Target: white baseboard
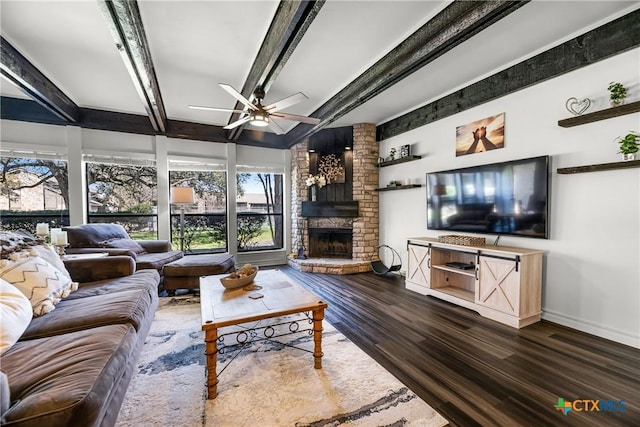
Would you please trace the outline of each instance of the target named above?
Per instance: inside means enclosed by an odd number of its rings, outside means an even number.
[[[623,344],[637,348],[640,348],[640,337],[627,332],[605,327],[601,325],[559,313],[547,310],[543,310],[542,317],[545,320],[552,322],[578,330]]]

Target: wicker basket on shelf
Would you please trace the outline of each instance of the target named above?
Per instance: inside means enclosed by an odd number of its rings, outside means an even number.
[[[484,237],[474,237],[459,235],[444,235],[438,237],[438,242],[445,243],[466,246],[484,246],[486,241]]]

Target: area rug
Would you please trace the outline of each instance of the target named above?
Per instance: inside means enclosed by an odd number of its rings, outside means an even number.
[[[204,343],[201,329],[199,300],[198,296],[182,296],[162,299],[138,363],[138,369],[129,387],[116,425],[120,427],[179,426],[235,427],[248,426],[276,427],[281,426],[443,426],[448,423],[434,410],[334,328],[325,319],[322,346],[324,355],[322,369],[314,370],[312,354],[289,346],[294,345],[313,351],[313,338],[304,332],[277,339],[287,345],[268,340],[251,344],[236,356],[229,352],[219,356],[218,370],[225,368],[219,377],[218,398],[206,400]]]

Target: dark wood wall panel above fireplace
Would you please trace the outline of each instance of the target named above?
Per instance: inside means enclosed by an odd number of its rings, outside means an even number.
[[[340,164],[344,169],[344,178],[337,182],[332,182],[322,188],[316,188],[316,200],[321,201],[349,201],[353,200],[353,155],[352,151],[353,145],[353,131],[352,127],[344,127],[323,130],[321,133],[315,134],[310,138],[309,145],[309,173],[317,176],[319,163],[323,156],[334,155],[340,160]]]

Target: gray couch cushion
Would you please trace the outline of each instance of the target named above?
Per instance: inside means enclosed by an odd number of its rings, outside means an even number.
[[[110,294],[91,296],[77,299],[61,301],[51,313],[33,319],[20,340],[27,340],[68,333],[110,324],[130,324],[138,331],[145,321],[145,317],[154,311],[157,301],[147,290],[130,290]]]
[[[100,247],[118,249],[124,249],[132,252],[138,255],[146,252],[144,248],[138,243],[136,241],[129,238],[117,238],[98,243]]]
[[[181,259],[166,265],[163,270],[163,286],[165,290],[170,291],[178,289],[195,289],[199,288],[199,280],[200,276],[219,274],[225,273],[235,269],[235,260],[234,256],[228,253],[223,253],[219,254],[209,254],[185,256]]]
[[[8,378],[12,405],[2,416],[0,424],[17,425],[21,427],[66,426],[100,425],[118,383],[123,377],[131,358],[135,355],[137,337],[134,328],[129,325],[110,325],[77,332],[34,340],[19,342],[1,357],[2,367]]]
[[[184,256],[183,252],[179,251],[170,251],[168,252],[150,253],[146,253],[137,255],[136,264],[136,270],[151,269],[160,270],[167,264],[183,257]]]
[[[113,279],[91,282],[80,283],[78,289],[70,294],[65,300],[70,300],[87,297],[125,291],[136,290],[143,290],[147,291],[151,294],[157,294],[158,286],[160,282],[160,278],[159,273],[155,270],[148,269],[137,271],[131,275]]]
[[[83,224],[83,225],[64,227],[63,229],[67,232],[69,245],[73,248],[90,247],[99,247],[100,243],[108,240],[130,238],[124,227],[118,224]]]
[[[235,267],[235,259],[233,255],[229,253],[222,253],[218,254],[189,255],[166,265],[163,270],[163,274],[165,277],[205,276],[225,273]]]

